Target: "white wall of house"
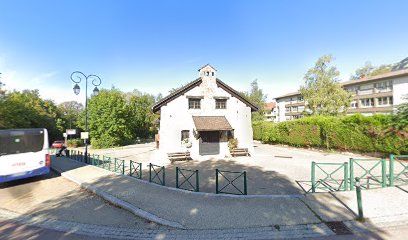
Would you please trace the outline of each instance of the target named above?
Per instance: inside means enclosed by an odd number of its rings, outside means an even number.
[[[404,76],[399,78],[393,79],[393,102],[394,106],[396,106],[403,103],[408,102],[408,100],[403,98],[408,97],[408,76]]]
[[[194,133],[196,128],[194,124],[192,116],[223,116],[227,119],[234,131],[234,137],[238,139],[238,148],[248,148],[252,156],[254,150],[253,145],[253,136],[251,120],[251,108],[221,88],[217,87],[216,80],[216,75],[204,76],[200,74],[203,80],[201,84],[192,89],[161,107],[160,120],[160,153],[176,152],[189,150],[193,159],[207,159],[208,156],[199,156],[199,139],[195,138]],[[187,150],[181,143],[181,130],[189,130],[192,147]],[[202,96],[201,103],[201,109],[189,109],[188,100],[192,96],[198,97]],[[226,109],[215,109],[215,99],[218,97],[228,97]],[[220,154],[217,156],[222,158],[229,154],[228,142],[220,142]]]

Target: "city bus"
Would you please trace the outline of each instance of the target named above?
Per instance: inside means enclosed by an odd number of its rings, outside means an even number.
[[[47,129],[41,128],[37,128],[35,129],[22,129],[0,130],[0,183],[36,176],[49,174],[51,159],[48,153],[49,142]]]

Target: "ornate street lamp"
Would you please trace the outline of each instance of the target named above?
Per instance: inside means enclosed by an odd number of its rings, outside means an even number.
[[[76,71],[71,74],[71,79],[75,84],[74,88],[73,89],[74,92],[77,96],[80,92],[80,88],[78,84],[79,83],[83,80],[85,81],[85,129],[87,133],[88,131],[88,123],[87,102],[88,96],[87,94],[88,84],[88,80],[91,80],[92,85],[95,86],[93,90],[93,94],[96,95],[99,93],[99,89],[97,87],[101,85],[101,79],[96,75],[90,75],[86,76],[86,75],[79,71]],[[88,144],[87,143],[87,139],[84,139],[85,147],[85,161],[87,164],[88,160],[88,155],[87,148]]]

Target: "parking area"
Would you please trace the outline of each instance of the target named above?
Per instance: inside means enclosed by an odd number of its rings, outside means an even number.
[[[251,157],[240,157],[220,159],[213,159],[202,161],[184,161],[172,163],[165,157],[159,154],[155,147],[154,143],[147,143],[128,146],[120,148],[97,150],[90,150],[90,153],[108,156],[120,159],[125,160],[126,168],[129,168],[129,160],[142,163],[142,175],[144,180],[149,180],[149,173],[148,164],[151,163],[165,167],[165,186],[176,187],[176,167],[199,171],[199,188],[201,192],[205,192],[216,193],[216,169],[227,171],[235,171],[239,172],[246,171],[247,177],[247,190],[249,195],[280,194],[301,194],[311,190],[311,165],[313,161],[321,163],[341,163],[348,162],[350,158],[371,158],[371,157],[350,153],[340,153],[315,150],[302,149],[290,147],[255,143],[255,154]],[[243,190],[243,181],[241,176],[234,183],[239,189]],[[240,174],[223,173],[230,181]],[[223,177],[219,177],[219,183],[221,187],[229,182]],[[189,179],[193,186],[196,182],[194,175]],[[235,191],[234,187],[230,185],[225,190]],[[184,177],[179,174],[179,183],[183,181]],[[341,170],[337,173],[341,179]],[[190,175],[185,174],[187,178]]]

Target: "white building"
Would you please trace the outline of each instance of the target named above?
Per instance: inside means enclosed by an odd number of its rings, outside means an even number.
[[[193,159],[208,159],[209,157],[222,158],[229,155],[228,139],[233,138],[238,139],[238,148],[248,148],[250,154],[253,154],[253,136],[251,120],[251,112],[259,110],[256,106],[240,95],[239,93],[217,78],[215,69],[207,64],[199,70],[199,78],[193,81],[175,92],[164,98],[153,106],[153,112],[160,114],[160,128],[159,132],[160,140],[159,146],[160,152],[165,153],[188,151]]]
[[[402,103],[407,102],[408,92],[408,69],[404,69],[378,75],[371,77],[367,77],[355,80],[351,80],[340,83],[343,88],[352,94],[352,101],[347,111],[347,114],[351,114],[360,113],[367,116],[379,113],[384,114],[388,114],[396,111],[397,107]],[[299,92],[294,92],[275,98],[277,103],[276,112],[277,116],[276,121],[280,122],[288,120],[297,119],[303,117],[305,106],[303,98]]]

